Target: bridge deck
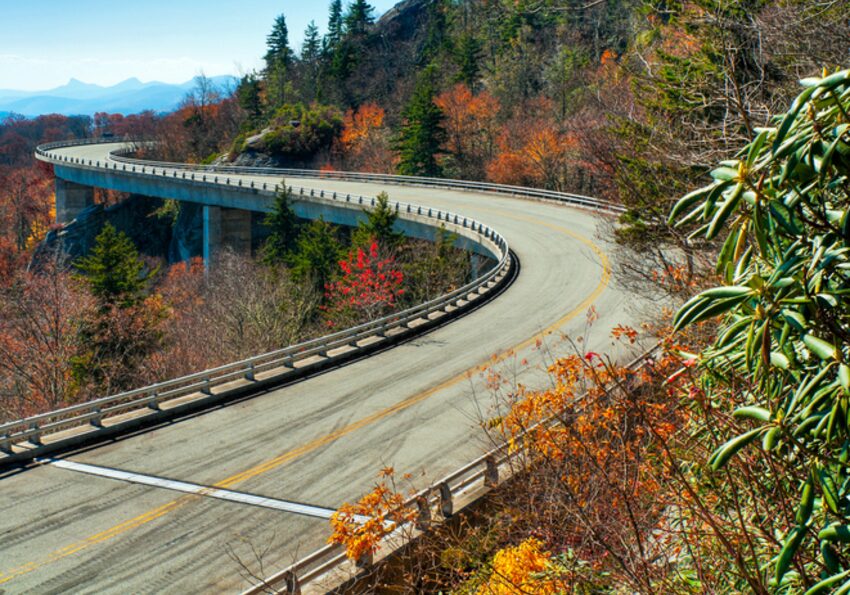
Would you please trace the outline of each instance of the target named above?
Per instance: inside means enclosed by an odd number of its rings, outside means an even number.
[[[529,368],[519,373],[519,380],[531,386],[544,380],[540,370],[552,354],[569,350],[557,340],[558,333],[584,334],[588,306],[594,305],[599,315],[586,348],[610,350],[609,329],[619,323],[630,323],[626,296],[609,282],[609,245],[595,238],[600,218],[592,213],[556,205],[474,193],[338,181],[298,179],[301,186],[373,195],[385,189],[392,199],[423,204],[468,215],[492,225],[506,237],[523,265],[518,279],[503,295],[471,314],[411,342],[285,388],[68,457],[73,461],[330,508],[355,499],[372,487],[376,473],[383,465],[414,474],[413,484],[420,487],[474,458],[488,443],[478,421],[491,414],[489,394],[477,370],[496,354],[516,353],[498,364],[512,370],[527,358]],[[0,588],[12,592],[186,592],[234,590],[247,585],[226,549],[231,545],[250,565],[255,563],[242,539],[253,540],[261,548],[274,542],[263,563],[268,573],[323,544],[329,532],[325,520],[88,475],[52,466],[40,466],[0,479]],[[67,149],[79,156],[103,157],[101,146]]]

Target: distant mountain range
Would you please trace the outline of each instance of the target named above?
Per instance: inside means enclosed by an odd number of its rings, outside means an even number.
[[[53,113],[65,115],[92,115],[97,112],[120,113],[125,115],[150,110],[157,112],[166,112],[174,110],[185,96],[195,85],[195,79],[179,84],[170,84],[158,82],[143,83],[136,78],[130,78],[113,86],[107,87],[82,82],[73,78],[65,85],[45,91],[0,90],[0,119],[14,113],[30,117]],[[236,85],[237,79],[229,75],[209,77],[217,88],[229,89]]]

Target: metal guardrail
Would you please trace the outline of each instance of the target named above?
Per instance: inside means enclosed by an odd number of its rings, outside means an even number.
[[[83,426],[91,426],[94,431],[102,427],[105,419],[132,411],[148,409],[158,410],[163,402],[191,395],[211,395],[213,388],[239,379],[254,380],[257,374],[276,369],[294,369],[297,362],[316,356],[332,359],[328,352],[345,346],[359,348],[358,342],[369,337],[385,337],[394,329],[406,331],[414,327],[417,321],[426,322],[434,312],[447,312],[472,306],[480,296],[492,291],[505,281],[513,263],[507,241],[496,231],[480,222],[457,214],[407,203],[391,202],[400,217],[428,221],[436,227],[446,227],[486,248],[499,258],[497,265],[479,278],[435,299],[354,327],[274,351],[163,382],[0,425],[0,450],[11,454],[14,445],[26,442],[40,446],[45,435]],[[77,165],[89,168],[121,171],[133,175],[180,178],[208,184],[248,187],[229,177],[204,176],[177,177],[176,170],[160,167],[135,167],[125,171],[126,164],[95,161],[50,154],[52,148],[94,143],[74,141],[38,146],[37,153],[40,159],[55,163]],[[289,188],[303,197],[349,204],[353,208],[375,205],[375,199],[354,195],[300,188]],[[264,183],[253,191],[277,192],[281,185]]]
[[[424,525],[433,518],[432,508],[438,510],[443,518],[449,518],[454,512],[455,501],[462,493],[477,489],[482,494],[511,477],[516,467],[514,463],[522,454],[521,450],[510,452],[508,443],[504,443],[493,448],[468,464],[450,473],[409,498],[404,506],[417,508],[419,517],[418,524]],[[340,545],[328,545],[319,549],[244,591],[240,595],[259,595],[268,592],[270,588],[283,587],[282,593],[299,593],[301,585],[305,585],[333,571],[349,561]],[[660,349],[658,344],[631,361],[626,367],[636,370],[650,362]],[[522,444],[524,437],[537,429],[558,422],[554,415],[548,419],[534,424],[515,438],[515,443]]]
[[[200,165],[153,161],[133,158],[125,156],[136,151],[139,145],[146,144],[146,141],[124,141],[112,139],[90,139],[85,142],[65,141],[43,145],[37,148],[46,150],[80,144],[114,143],[123,142],[134,145],[112,151],[110,159],[119,163],[145,167],[149,166],[200,172],[292,177],[349,181],[378,182],[389,184],[408,185],[493,193],[542,200],[549,200],[613,214],[621,214],[627,210],[621,205],[577,194],[507,185],[471,181],[385,174],[319,170],[216,165]]]

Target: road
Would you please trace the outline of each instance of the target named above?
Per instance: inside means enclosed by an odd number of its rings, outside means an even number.
[[[632,322],[629,297],[611,281],[610,245],[597,237],[600,215],[559,205],[476,193],[299,178],[296,185],[370,195],[386,190],[392,198],[450,210],[490,224],[507,238],[522,264],[520,276],[501,296],[470,314],[407,343],[299,383],[65,457],[76,465],[44,463],[0,478],[0,593],[89,593],[221,592],[239,590],[247,585],[230,550],[256,569],[250,546],[271,547],[261,562],[268,574],[325,543],[330,528],[321,514],[370,490],[382,466],[413,474],[413,486],[421,487],[476,457],[489,443],[478,423],[492,412],[492,400],[479,367],[489,364],[516,372],[519,379],[532,385],[545,381],[540,370],[552,354],[570,351],[559,337],[585,335],[589,306],[599,314],[585,345],[598,351],[610,349],[609,331],[615,324]],[[233,501],[208,494],[207,485],[262,496],[284,503],[276,507]],[[314,516],[284,510],[293,503],[310,504],[320,511]],[[102,147],[65,148],[78,156],[102,155]],[[115,471],[137,474],[136,480],[111,477]],[[168,480],[193,484],[181,493]]]

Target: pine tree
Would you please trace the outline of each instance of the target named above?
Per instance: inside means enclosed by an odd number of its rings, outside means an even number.
[[[342,255],[342,249],[337,239],[334,227],[321,218],[312,222],[303,230],[298,239],[296,252],[292,255],[292,274],[294,279],[311,279],[315,287],[319,290],[324,290],[325,286],[332,280],[339,267],[338,263]]]
[[[443,113],[434,102],[435,90],[434,80],[436,75],[435,67],[431,65],[424,70],[418,82],[412,98],[402,113],[403,123],[394,144],[394,148],[399,154],[398,172],[403,175],[439,177],[442,173],[441,168],[436,158],[445,139],[445,131],[442,126]]]
[[[160,349],[162,345],[161,323],[167,318],[167,311],[158,295],[146,297],[148,282],[157,271],[145,272],[145,266],[130,238],[107,223],[96,239],[91,253],[75,263],[90,292],[98,301],[98,308],[79,320],[79,340],[84,349],[70,359],[72,379],[79,389],[93,393],[118,391],[138,385],[140,379],[137,374],[150,354]]]
[[[369,26],[374,23],[374,19],[373,14],[374,8],[364,0],[354,0],[349,6],[344,20],[345,28],[345,34],[348,36],[361,36],[365,35]]]
[[[459,41],[454,52],[454,60],[459,70],[456,81],[464,83],[471,90],[475,93],[480,73],[480,65],[482,50],[482,46],[481,41],[471,34],[464,34]]]
[[[281,65],[287,69],[291,66],[293,59],[293,55],[292,51],[289,47],[288,36],[288,30],[285,19],[285,16],[282,14],[276,17],[271,33],[267,37],[267,51],[264,57],[267,71],[271,71],[277,68]]]
[[[236,94],[237,100],[240,106],[247,114],[247,126],[251,128],[258,125],[263,115],[263,106],[260,81],[254,72],[242,77],[236,90]]]
[[[404,234],[393,229],[398,216],[395,210],[389,205],[389,196],[385,191],[376,196],[376,206],[371,210],[366,212],[367,217],[365,221],[361,220],[353,235],[353,242],[354,246],[366,247],[374,240],[381,246],[387,248],[394,248],[399,246],[404,239]]]
[[[314,21],[311,21],[304,33],[304,40],[301,51],[301,67],[303,74],[302,88],[305,101],[313,101],[318,99],[321,95],[320,83],[321,79],[322,43],[319,36],[319,31]]]
[[[266,64],[265,73],[269,102],[273,109],[286,103],[291,86],[288,80],[293,61],[293,53],[288,44],[288,32],[284,15],[280,14],[276,19],[271,32],[267,38],[267,51],[264,57]]]
[[[324,39],[324,51],[327,57],[333,56],[342,38],[343,32],[343,25],[342,4],[341,0],[332,0],[329,9],[329,14],[328,31]]]
[[[117,231],[110,223],[106,223],[96,238],[94,246],[90,254],[75,263],[76,267],[84,274],[83,278],[93,296],[106,306],[117,305],[128,308],[142,300],[149,280],[156,271],[144,272],[145,267],[133,243],[125,233]]]
[[[319,31],[314,21],[311,21],[305,30],[304,35],[304,40],[301,51],[301,58],[302,62],[311,63],[317,63],[321,55],[321,42],[319,36]]]
[[[266,264],[273,266],[288,263],[297,244],[299,222],[290,204],[290,197],[288,191],[284,188],[277,193],[272,211],[264,218],[264,225],[269,228],[270,234],[263,247],[262,254],[262,259]]]

